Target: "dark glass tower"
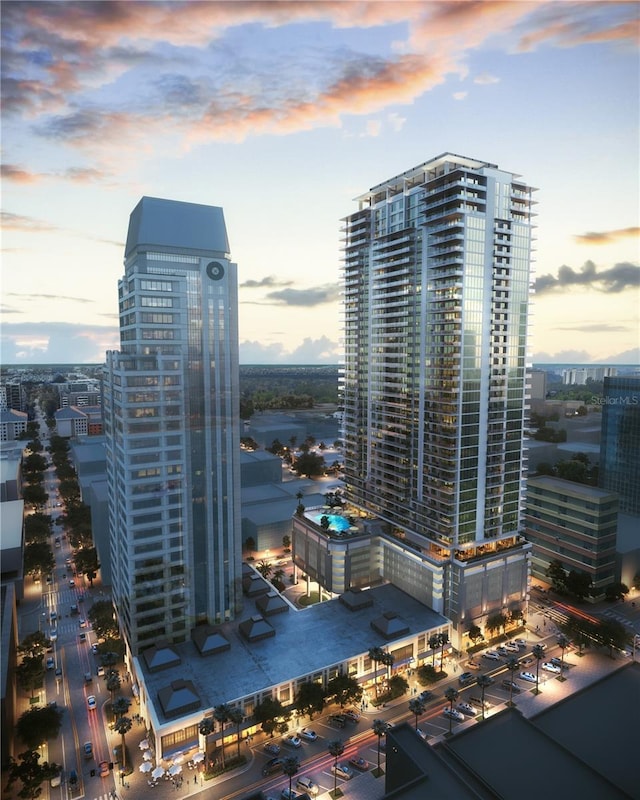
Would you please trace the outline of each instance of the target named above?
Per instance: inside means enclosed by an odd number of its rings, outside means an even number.
[[[599,478],[600,487],[619,494],[619,510],[624,513],[633,514],[640,514],[640,377],[626,376],[604,377]]]

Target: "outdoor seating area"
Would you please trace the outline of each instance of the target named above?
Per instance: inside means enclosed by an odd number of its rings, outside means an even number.
[[[147,784],[151,789],[163,781],[172,781],[177,788],[181,787],[184,779],[182,774],[184,765],[190,771],[199,771],[205,759],[205,753],[201,751],[196,752],[185,764],[185,756],[181,752],[170,759],[164,759],[154,767],[155,755],[151,752],[149,740],[145,738],[139,744],[139,748],[142,752],[143,761],[139,766],[139,771],[148,775]]]

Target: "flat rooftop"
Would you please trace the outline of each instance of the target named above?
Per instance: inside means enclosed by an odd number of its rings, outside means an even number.
[[[214,706],[235,701],[302,676],[310,675],[361,654],[376,646],[387,647],[414,634],[449,624],[447,619],[390,584],[386,584],[363,591],[372,601],[371,606],[351,611],[338,598],[301,609],[290,608],[289,612],[266,617],[276,636],[254,642],[247,642],[239,632],[239,624],[260,613],[254,599],[245,598],[245,608],[237,620],[217,627],[232,645],[225,651],[202,657],[192,641],[170,647],[180,655],[181,663],[150,674],[142,657],[136,658],[138,668],[161,724],[168,722],[158,702],[158,692],[176,681],[191,681],[201,699],[203,711]],[[369,624],[386,612],[395,612],[408,626],[409,632],[388,641]]]

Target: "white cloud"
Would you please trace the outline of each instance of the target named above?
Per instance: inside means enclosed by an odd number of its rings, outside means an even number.
[[[461,92],[456,92],[453,94],[453,98],[458,101],[464,100],[467,97],[468,93],[467,91],[459,91]]]
[[[495,84],[500,82],[500,78],[497,77],[488,73],[482,73],[475,77],[472,81],[476,84],[483,85]]]
[[[389,124],[394,132],[399,132],[404,126],[408,118],[403,117],[398,114],[394,112],[388,115],[387,120]]]

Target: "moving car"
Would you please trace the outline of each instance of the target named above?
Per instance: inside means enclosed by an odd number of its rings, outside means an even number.
[[[79,635],[79,639],[80,643],[85,643],[87,640],[87,635],[85,632],[81,632]]]
[[[363,772],[368,770],[370,765],[365,759],[360,756],[356,755],[349,760],[349,765],[354,768],[358,770]]]
[[[98,645],[97,643],[93,643],[91,646],[92,651],[93,655],[98,654]]]
[[[281,771],[283,766],[283,760],[280,758],[272,758],[262,767],[262,772],[263,778],[273,773]]]
[[[443,716],[444,716],[458,722],[463,722],[465,719],[464,715],[456,709],[445,708],[443,711]]]
[[[73,786],[77,785],[78,781],[78,776],[76,770],[71,770],[69,774],[69,785]]]
[[[55,667],[55,663],[53,657],[48,657],[46,660],[46,669],[49,670],[53,670]]]
[[[353,777],[353,773],[349,767],[345,764],[340,763],[332,765],[331,770],[332,773],[345,780],[349,780]]]
[[[51,611],[50,614],[50,620],[53,622],[57,620],[57,612],[55,611]]]
[[[264,746],[264,751],[274,756],[279,755],[281,749],[279,745],[274,742],[267,742]]]
[[[425,703],[429,700],[434,696],[433,691],[429,690],[424,690],[418,695],[418,699],[423,703]]]
[[[530,672],[522,672],[519,674],[519,678],[526,681],[534,683],[536,683],[536,676]]]
[[[297,733],[300,738],[310,742],[316,741],[318,737],[316,732],[312,730],[304,728]]]
[[[81,628],[85,628],[87,625],[86,619],[82,617],[80,617],[79,622],[79,627]]]
[[[110,771],[109,767],[109,763],[106,761],[101,761],[99,764],[99,776],[102,777],[106,777],[108,776]]]
[[[55,669],[55,673],[56,679],[60,680],[62,677],[62,668],[60,667],[58,667]]]
[[[97,667],[97,675],[98,677],[102,677],[105,675],[105,671],[104,666],[101,665]]]
[[[87,698],[87,702],[88,710],[96,710],[96,697],[93,695],[89,695]]]
[[[542,664],[542,669],[548,672],[555,673],[561,673],[561,667],[551,662],[546,662]]]
[[[83,748],[84,757],[87,759],[91,759],[93,756],[93,749],[92,742],[88,741],[84,743]]]
[[[297,779],[296,787],[302,790],[308,794],[313,797],[317,796],[319,792],[319,787],[311,778],[303,776]]]
[[[92,681],[92,676],[91,672],[85,672],[84,675],[84,679],[85,683],[91,683]]]
[[[62,771],[60,771],[50,779],[50,786],[53,787],[57,787],[61,785],[62,777]]]
[[[56,641],[58,637],[57,636],[57,628],[53,627],[50,631],[49,636],[48,638],[52,641]]]

